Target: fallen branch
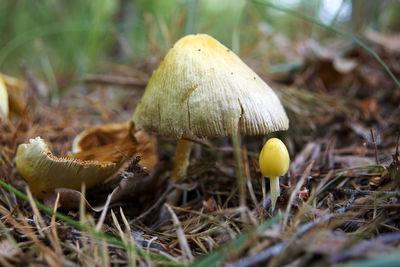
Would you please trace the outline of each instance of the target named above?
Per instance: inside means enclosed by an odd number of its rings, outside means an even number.
[[[389,196],[398,197],[400,197],[400,191],[394,191],[396,192],[388,191],[382,191],[364,190],[344,189],[338,189],[343,193],[348,194],[352,194],[356,193],[359,195],[370,195],[381,194]]]

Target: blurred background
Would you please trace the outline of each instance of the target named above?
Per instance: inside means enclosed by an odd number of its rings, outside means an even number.
[[[43,0],[1,0],[0,5],[0,72],[12,75],[20,76],[22,64],[33,71],[35,77],[42,79],[52,88],[62,93],[88,74],[101,72],[110,68],[109,64],[131,64],[135,62],[151,61],[158,62],[178,38],[189,33],[208,33],[243,57],[249,65],[258,65],[258,71],[272,74],[298,68],[303,62],[302,50],[297,44],[311,39],[323,45],[346,49],[351,42],[338,35],[315,24],[278,10],[269,5],[277,5],[299,12],[325,24],[342,29],[354,36],[364,38],[366,31],[388,33],[400,31],[400,0],[265,0],[257,1],[235,0],[107,0],[86,1],[74,0],[65,1]]]

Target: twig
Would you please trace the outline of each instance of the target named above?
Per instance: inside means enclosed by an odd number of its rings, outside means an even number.
[[[346,204],[346,205],[339,209],[334,212],[340,214],[346,212],[354,202],[355,201],[358,194],[357,190],[355,190],[352,194],[349,200]]]
[[[374,135],[372,128],[370,130],[372,140],[374,147],[375,154],[376,164],[379,165],[378,154],[377,147]]]
[[[196,139],[189,138],[187,137],[183,137],[182,139],[198,144],[207,148],[208,149],[216,151],[225,152],[233,152],[233,148],[231,147],[217,147],[206,143],[200,140]],[[247,151],[248,156],[253,157],[258,157],[258,154],[250,151]]]
[[[393,192],[391,191],[381,191],[363,190],[345,189],[340,189],[338,190],[346,194],[352,194],[356,193],[360,195],[369,195],[380,194],[397,197],[400,197],[400,191]]]
[[[233,150],[233,148],[231,147],[221,147],[223,148],[216,147],[212,145],[206,143],[200,140],[196,139],[189,138],[187,137],[183,137],[182,139],[193,142],[194,143],[198,144],[207,148],[211,150],[219,151],[224,152],[232,152]]]
[[[335,255],[332,255],[329,260],[329,264],[334,264],[338,262],[342,262],[350,258],[355,255],[358,255],[367,249],[371,247],[373,243],[377,242],[382,243],[389,243],[397,241],[400,241],[400,235],[399,231],[394,233],[382,234],[379,236],[375,238],[369,240],[363,241],[350,248],[347,248],[340,253]]]
[[[194,259],[193,255],[192,255],[190,247],[187,241],[182,227],[180,222],[178,218],[168,203],[164,204],[171,216],[173,221],[173,223],[176,228],[176,233],[184,258],[190,262],[192,262]]]
[[[108,196],[102,212],[97,224],[96,225],[96,231],[100,231],[104,222],[109,206],[111,199],[112,194],[109,194]]]
[[[395,154],[393,156],[393,161],[396,166],[399,165],[399,147],[400,135],[397,136],[396,149]]]
[[[276,255],[281,251],[284,246],[284,243],[280,243],[278,244],[273,246],[256,254],[255,256],[245,258],[238,261],[234,263],[224,265],[224,267],[241,267],[250,266],[257,265],[255,264],[262,262],[260,261],[265,261],[272,257]]]
[[[160,207],[161,203],[163,203],[165,200],[167,196],[173,188],[174,187],[170,186],[165,191],[151,207],[147,210],[129,222],[133,224],[142,219],[145,217],[156,208]]]
[[[285,218],[283,222],[283,224],[284,228],[287,224],[289,218],[290,210],[292,206],[296,196],[305,182],[307,177],[308,177],[311,170],[314,164],[314,161],[312,161],[307,167],[302,176],[300,180],[296,185],[295,189],[292,192],[290,196],[289,201],[287,205],[286,212],[287,216],[285,216]]]
[[[54,248],[59,256],[62,256],[63,254],[61,247],[60,242],[58,235],[56,224],[56,219],[55,214],[53,214],[51,218],[51,222],[50,225],[51,229],[51,233],[53,237],[54,243]],[[57,194],[56,200],[54,205],[53,212],[57,212],[58,205],[60,196],[61,195]]]
[[[339,214],[341,214],[347,211],[354,202],[355,201],[358,194],[357,192],[354,192],[344,207],[338,209],[333,213],[322,216],[318,218],[311,222],[307,223],[300,227],[294,235],[296,238],[304,234],[316,226],[320,223],[328,220]]]
[[[97,84],[107,84],[125,86],[133,86],[142,87],[146,86],[147,82],[145,81],[141,81],[134,78],[125,76],[117,75],[104,74],[102,75],[87,75],[84,80],[84,82],[90,84],[90,83]]]

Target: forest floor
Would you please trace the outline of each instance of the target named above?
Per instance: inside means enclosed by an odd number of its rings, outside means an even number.
[[[40,206],[31,198],[27,201],[5,187],[0,188],[1,237],[0,244],[0,261],[3,266],[20,266],[129,265],[183,265],[214,266],[224,264],[228,266],[301,266],[320,265],[326,266],[365,260],[370,264],[392,264],[400,261],[399,247],[400,243],[400,162],[398,149],[400,128],[400,89],[373,56],[357,46],[349,46],[345,54],[308,42],[300,67],[270,75],[265,73],[254,58],[243,58],[278,94],[290,118],[290,129],[286,132],[268,135],[282,138],[290,153],[291,163],[289,171],[280,181],[282,191],[275,210],[271,211],[269,198],[263,201],[263,181],[258,166],[258,153],[266,140],[265,136],[247,136],[242,139],[243,170],[246,181],[246,205],[241,205],[234,158],[230,137],[213,140],[195,140],[187,178],[176,184],[170,184],[169,179],[176,142],[157,136],[157,154],[159,162],[150,174],[133,158],[128,167],[107,184],[86,191],[87,206],[80,201],[81,195],[74,192],[61,192],[59,200],[45,200],[47,206],[58,204],[58,211],[72,219],[75,224],[39,210]],[[76,135],[92,126],[108,123],[129,121],[148,80],[158,63],[152,61],[129,66],[111,65],[107,73],[88,77],[76,88],[51,101],[46,87],[25,68],[20,108],[14,106],[15,112],[9,122],[2,121],[0,140],[0,178],[22,192],[27,192],[28,187],[16,167],[15,158],[17,146],[39,135],[46,141],[55,155],[67,155]],[[400,78],[400,51],[393,48],[388,40],[370,44],[394,73]],[[126,179],[135,180],[117,199],[106,203],[107,196]],[[175,187],[183,191],[182,196],[175,205],[164,205],[167,196]]]

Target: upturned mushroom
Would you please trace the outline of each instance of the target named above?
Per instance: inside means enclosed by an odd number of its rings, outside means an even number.
[[[172,176],[175,181],[185,177],[192,143],[184,138],[210,138],[237,135],[259,135],[288,129],[288,118],[277,96],[269,86],[236,55],[232,51],[210,36],[205,34],[198,34],[185,36],[175,43],[153,74],[147,86],[143,96],[133,115],[132,119],[138,129],[155,132],[166,137],[172,137],[178,139],[173,166]]]
[[[16,157],[16,164],[20,173],[30,186],[32,193],[36,196],[41,199],[53,193],[55,188],[61,187],[65,187],[78,190],[81,188],[82,183],[85,183],[87,188],[92,187],[108,178],[118,170],[122,163],[91,161],[78,160],[78,159],[57,157],[52,154],[44,140],[39,137],[33,139],[30,139],[28,144],[22,144],[18,146]]]
[[[74,142],[76,153],[63,157],[58,157],[52,154],[44,140],[39,137],[29,140],[29,144],[19,144],[15,160],[17,167],[22,176],[30,186],[32,193],[39,198],[45,198],[54,193],[57,188],[67,188],[79,190],[83,182],[87,189],[94,187],[112,176],[120,168],[127,158],[135,156],[142,156],[141,165],[151,171],[156,164],[158,160],[156,153],[156,146],[152,139],[143,131],[132,131],[132,126],[128,123],[116,123],[97,126],[88,129],[81,133]]]

